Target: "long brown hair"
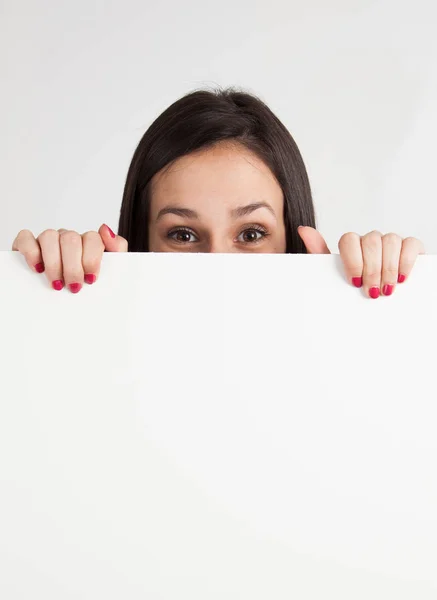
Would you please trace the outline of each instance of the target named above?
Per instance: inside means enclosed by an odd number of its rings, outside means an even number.
[[[221,141],[232,140],[240,143],[253,152],[271,169],[283,191],[284,201],[284,218],[286,233],[286,253],[306,253],[305,247],[297,231],[299,225],[315,227],[315,216],[310,186],[306,169],[299,150],[291,134],[264,102],[254,95],[231,88],[212,91],[195,91],[184,96],[167,108],[151,125],[144,134],[135,151],[127,175],[120,214],[118,234],[128,240],[129,251],[135,252],[148,251],[149,206],[150,202],[150,181],[155,174],[171,162],[194,151],[211,146]]]

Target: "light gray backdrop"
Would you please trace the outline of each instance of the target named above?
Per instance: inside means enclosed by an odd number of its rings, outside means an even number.
[[[374,228],[422,238],[428,252],[437,252],[437,187],[434,164],[437,127],[437,40],[435,33],[437,6],[432,0],[329,0],[222,1],[214,3],[198,0],[155,2],[128,0],[115,2],[3,0],[0,4],[0,57],[1,79],[0,110],[0,250],[9,250],[18,230],[29,227],[36,234],[46,228],[97,229],[103,221],[116,228],[125,176],[134,148],[150,122],[175,99],[193,88],[215,85],[240,85],[262,97],[290,129],[303,153],[313,187],[319,225],[333,251],[341,234],[350,230],[363,233]]]

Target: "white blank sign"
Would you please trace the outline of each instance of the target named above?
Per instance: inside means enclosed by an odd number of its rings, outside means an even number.
[[[19,253],[0,252],[1,273],[0,504],[0,597],[6,600],[218,599],[437,599],[437,356],[437,256],[420,256],[409,281],[399,286],[392,297],[371,300],[344,281],[339,256],[150,254],[104,254],[100,281],[76,294],[51,290],[44,276],[31,273]]]

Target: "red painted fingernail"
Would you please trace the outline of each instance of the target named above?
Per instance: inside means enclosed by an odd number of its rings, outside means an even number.
[[[388,296],[390,296],[393,292],[394,287],[393,285],[385,284],[383,288],[383,295]]]
[[[353,285],[358,288],[360,288],[362,286],[363,280],[362,282],[362,277],[353,277],[352,280]]]
[[[59,280],[56,280],[52,282],[52,286],[55,290],[59,291],[63,289],[64,286],[63,281]]]
[[[86,283],[89,284],[93,284],[96,280],[96,275],[92,274],[85,274],[85,276],[84,278]]]
[[[378,287],[373,287],[369,289],[369,294],[371,298],[376,299],[380,296],[380,288]]]
[[[40,273],[44,272],[45,268],[44,263],[39,263],[34,266],[36,267],[34,267],[37,272]]]
[[[106,225],[107,228],[112,238],[115,238],[116,236],[116,235],[108,225]]]
[[[69,285],[69,287],[72,293],[77,293],[81,290],[82,286],[80,283],[73,283]]]
[[[405,275],[400,273],[398,276],[398,283],[402,283],[406,280],[406,276]]]

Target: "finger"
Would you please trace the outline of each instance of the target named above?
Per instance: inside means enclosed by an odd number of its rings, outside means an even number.
[[[413,267],[419,254],[425,254],[425,249],[423,244],[420,240],[410,237],[403,240],[402,245],[399,262],[399,268],[398,283],[403,283],[410,274]]]
[[[83,249],[82,254],[82,264],[84,272],[84,279],[86,283],[93,284],[99,276],[102,258],[105,248],[100,234],[91,230],[82,235],[82,245]]]
[[[59,232],[53,229],[49,229],[44,231],[38,236],[37,240],[40,246],[45,267],[46,276],[53,289],[60,291],[64,286],[62,268],[62,263],[59,236]]]
[[[363,285],[366,294],[375,299],[379,297],[380,293],[382,261],[382,234],[376,231],[372,231],[361,238],[361,245],[364,265],[363,266]]]
[[[60,243],[64,280],[66,285],[73,294],[79,292],[83,285],[84,281],[84,273],[82,263],[82,238],[80,234],[74,231],[62,231],[60,235]]]
[[[305,245],[306,249],[309,254],[330,254],[330,251],[324,239],[319,232],[315,229],[311,227],[305,226],[298,227],[298,232]]]
[[[345,234],[340,238],[338,246],[343,263],[347,279],[356,287],[359,288],[363,285],[363,265],[364,267],[361,243],[361,237],[356,233],[350,232]]]
[[[22,254],[31,270],[38,273],[42,273],[45,269],[40,247],[32,232],[28,230],[23,230],[19,232],[12,245],[12,251],[17,251]]]
[[[381,287],[383,295],[388,296],[394,292],[398,277],[399,263],[402,244],[402,238],[394,233],[384,234],[382,238],[382,270]]]
[[[117,235],[111,230],[107,224],[103,224],[98,231],[102,239],[104,245],[107,252],[128,252],[128,243],[126,239],[122,237]]]

